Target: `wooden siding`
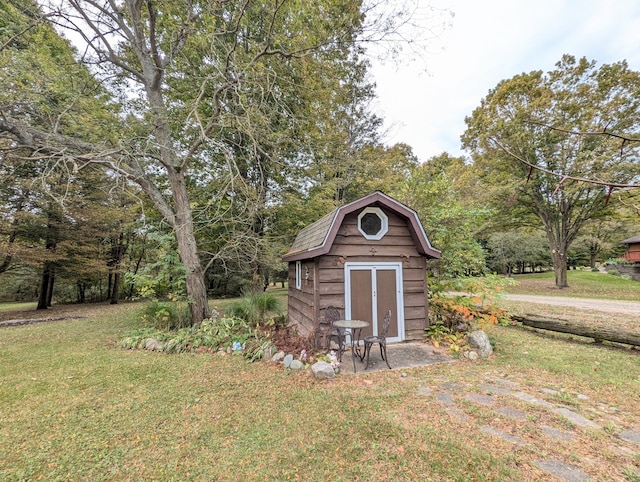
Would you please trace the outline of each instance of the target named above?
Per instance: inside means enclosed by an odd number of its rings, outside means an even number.
[[[316,272],[313,261],[302,261],[301,265],[302,281],[300,290],[296,289],[296,262],[289,263],[288,278],[289,283],[288,296],[288,318],[290,323],[297,325],[299,334],[306,336],[315,332],[316,314],[315,291],[315,279],[314,275]],[[305,279],[306,268],[310,269],[309,270],[310,275],[309,279]]]
[[[426,258],[418,252],[407,221],[393,212],[383,208],[388,218],[388,230],[381,240],[368,240],[358,231],[357,220],[359,212],[347,214],[338,230],[334,241],[328,253],[315,259],[302,261],[302,290],[295,289],[295,262],[289,262],[289,322],[297,325],[300,334],[322,333],[327,328],[324,319],[324,310],[329,306],[334,306],[345,314],[345,263],[356,262],[364,263],[401,262],[402,267],[405,340],[422,340],[427,323]],[[305,279],[306,267],[309,271],[309,279]]]
[[[426,294],[425,288],[426,270],[425,258],[418,253],[412,237],[405,221],[394,213],[384,210],[388,218],[389,229],[381,240],[366,240],[358,230],[357,221],[358,213],[352,213],[346,216],[329,253],[319,259],[319,270],[318,285],[321,296],[320,303],[322,309],[330,304],[344,308],[344,263],[349,262],[366,262],[370,263],[393,262],[402,262],[403,293],[405,334],[405,340],[422,340],[427,323]]]
[[[635,262],[640,262],[640,243],[636,243],[638,244],[629,244],[627,252],[623,254],[624,260],[625,258],[628,262],[637,263]]]

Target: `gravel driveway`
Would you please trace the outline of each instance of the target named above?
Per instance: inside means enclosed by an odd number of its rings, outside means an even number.
[[[507,294],[504,299],[509,300],[544,304],[549,305],[574,307],[579,309],[592,310],[614,313],[622,313],[640,316],[640,302],[609,300],[563,297],[547,296],[529,295]]]

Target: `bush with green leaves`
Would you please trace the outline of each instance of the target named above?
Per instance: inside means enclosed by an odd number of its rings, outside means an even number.
[[[282,320],[280,301],[274,294],[267,292],[245,292],[240,300],[234,303],[230,310],[231,316],[246,320],[251,326],[268,325],[273,326]]]
[[[262,358],[266,353],[270,353],[272,345],[269,332],[252,326],[245,320],[234,317],[224,317],[217,319],[207,319],[195,326],[183,328],[173,331],[150,328],[139,329],[129,334],[118,343],[119,347],[129,349],[145,349],[149,338],[157,341],[163,352],[170,353],[188,352],[202,350],[216,351],[221,350],[228,351],[238,347],[235,351],[252,361]]]
[[[160,330],[174,330],[190,326],[190,316],[188,304],[184,301],[162,301],[155,299],[147,301],[137,316],[144,326]]]

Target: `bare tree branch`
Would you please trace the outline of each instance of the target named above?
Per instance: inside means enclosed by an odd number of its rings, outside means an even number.
[[[561,178],[561,185],[565,180],[569,180],[605,186],[611,189],[631,189],[640,188],[640,184],[629,184],[617,183],[606,181],[601,181],[585,178],[567,175],[549,170],[531,163],[513,152],[501,143],[495,138],[489,139],[504,152],[520,162],[530,167],[529,175],[527,179],[529,180],[532,170],[536,170]],[[554,192],[554,195],[557,191],[557,188]]]

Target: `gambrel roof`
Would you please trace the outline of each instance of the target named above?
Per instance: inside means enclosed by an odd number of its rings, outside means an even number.
[[[640,235],[621,241],[621,244],[633,244],[640,243]]]
[[[284,261],[294,261],[312,258],[323,255],[329,252],[345,216],[369,206],[376,206],[385,208],[395,213],[406,220],[417,250],[420,254],[433,258],[439,258],[441,253],[432,247],[420,222],[416,212],[399,202],[379,191],[371,194],[334,210],[300,231],[289,251],[283,257]]]

